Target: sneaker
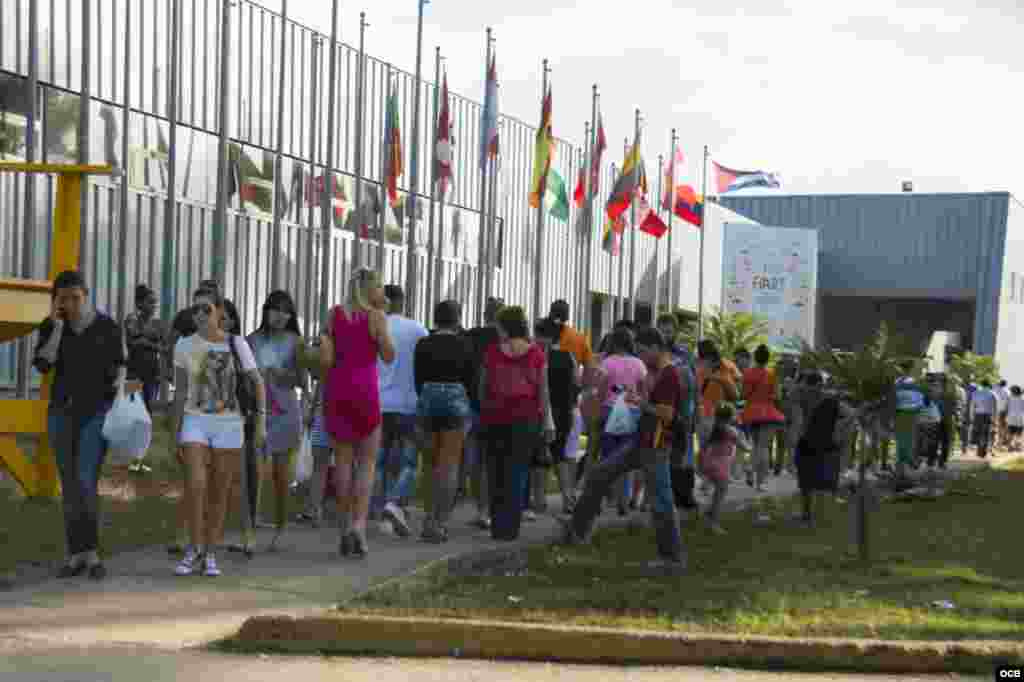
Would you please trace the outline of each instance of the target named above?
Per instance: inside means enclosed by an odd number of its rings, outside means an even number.
[[[523,520],[529,522],[536,522],[538,518],[537,514],[532,510],[525,510],[523,513]]]
[[[195,548],[190,546],[186,549],[185,554],[181,561],[177,565],[174,571],[176,576],[189,576],[194,574],[199,567],[201,556]]]
[[[360,534],[353,531],[351,534],[350,547],[351,545],[351,557],[358,559],[365,559],[368,554],[368,548],[365,538]]]
[[[395,533],[401,537],[407,537],[412,534],[407,522],[405,513],[399,507],[393,503],[390,502],[385,505],[383,512],[383,516],[385,520],[390,521]]]
[[[217,565],[215,557],[213,553],[207,553],[204,558],[203,563],[203,575],[207,577],[220,577],[221,572]]]
[[[483,530],[489,530],[491,526],[491,521],[489,517],[485,515],[481,514],[474,520],[469,523],[472,525]]]

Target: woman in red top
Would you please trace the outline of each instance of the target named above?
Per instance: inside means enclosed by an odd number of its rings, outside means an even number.
[[[771,357],[770,350],[763,344],[756,349],[754,357],[757,366],[743,371],[743,395],[746,405],[741,415],[741,422],[750,427],[754,443],[753,465],[756,491],[763,492],[769,466],[770,449],[776,431],[785,424],[785,416],[776,408],[777,384],[775,372],[767,367]]]
[[[554,426],[550,408],[545,353],[529,341],[527,320],[521,307],[503,308],[497,319],[500,342],[489,347],[484,355],[480,378],[481,423],[487,443],[487,480],[489,487],[492,537],[496,540],[512,541],[518,538],[522,514],[525,508],[529,464],[542,436],[549,442],[554,438]]]

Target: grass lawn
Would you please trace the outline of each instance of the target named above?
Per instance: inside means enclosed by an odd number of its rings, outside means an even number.
[[[613,529],[598,532],[592,545],[580,547],[542,547],[528,551],[527,568],[517,575],[451,576],[438,572],[400,582],[364,596],[347,609],[356,612],[494,619],[680,631],[793,636],[841,636],[890,639],[945,640],[975,639],[1024,640],[1024,551],[1019,524],[1024,515],[1024,459],[1005,470],[984,472],[951,484],[947,495],[934,501],[889,502],[872,515],[874,561],[866,566],[853,557],[850,505],[828,501],[825,520],[815,531],[784,526],[754,527],[749,514],[735,513],[724,519],[729,535],[714,537],[702,523],[687,522],[684,529],[691,567],[686,576],[654,577],[641,564],[654,555],[653,531]],[[795,499],[774,503],[776,513],[794,511]],[[940,601],[953,602],[953,609],[932,605]]]

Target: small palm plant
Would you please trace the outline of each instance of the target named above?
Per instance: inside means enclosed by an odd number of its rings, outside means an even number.
[[[747,313],[728,313],[715,308],[705,318],[704,338],[714,342],[720,354],[724,357],[733,357],[738,350],[743,349],[752,350],[759,345],[768,343],[769,324],[763,317]],[[692,348],[696,348],[697,338],[697,325],[695,321],[688,321],[682,335],[683,340]]]
[[[871,446],[870,453],[859,447],[857,454],[859,473],[857,508],[858,517],[856,538],[861,558],[869,558],[867,509],[869,493],[866,480],[867,466],[879,458],[883,441],[888,439],[890,412],[889,406],[895,382],[906,373],[907,365],[914,366],[920,371],[921,359],[903,338],[891,335],[884,322],[871,341],[851,352],[831,350],[816,350],[804,343],[800,359],[801,367],[827,372],[857,411],[858,421]]]

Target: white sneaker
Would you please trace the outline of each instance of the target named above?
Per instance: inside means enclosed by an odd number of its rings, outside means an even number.
[[[523,511],[523,521],[533,522],[537,521],[538,517],[534,511],[530,510]]]
[[[203,563],[203,575],[207,577],[218,577],[222,574],[218,567],[213,553],[207,553],[204,558]]]
[[[395,534],[401,537],[407,537],[411,535],[411,530],[408,525],[404,511],[394,503],[388,502],[383,509],[383,516],[385,520],[389,521],[393,527]]]
[[[199,567],[201,556],[195,547],[190,546],[186,548],[185,555],[177,565],[174,570],[175,575],[180,576],[190,576],[194,574]]]

